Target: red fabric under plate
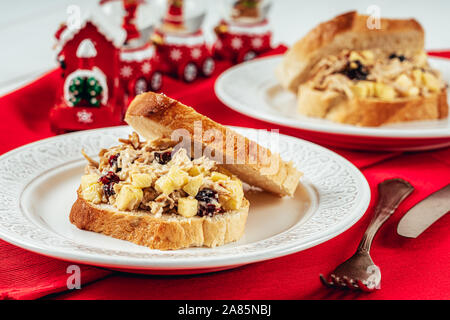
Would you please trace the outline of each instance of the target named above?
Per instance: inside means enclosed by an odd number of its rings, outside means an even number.
[[[297,299],[450,299],[450,238],[448,231],[450,220],[448,215],[442,218],[417,239],[408,239],[398,236],[396,232],[397,223],[404,213],[420,200],[450,182],[450,148],[441,150],[418,153],[366,152],[333,149],[360,168],[368,180],[373,192],[372,202],[368,211],[358,223],[334,239],[305,251],[281,258],[216,273],[192,276],[144,276],[119,273],[88,266],[81,266],[82,290],[67,291],[67,268],[70,263],[38,255],[0,241],[0,297],[8,299],[32,299],[59,292],[63,293],[52,297],[61,299]],[[376,187],[383,179],[401,177],[411,182],[416,190],[399,208],[392,218],[386,222],[375,239],[372,250],[373,259],[382,271],[381,289],[372,294],[328,290],[322,287],[318,279],[319,273],[327,273],[353,253],[368,223],[377,194]],[[31,84],[0,99],[3,120],[0,130],[0,154],[27,143],[52,136],[46,115],[54,102],[58,71],[52,71]],[[282,133],[303,137],[302,133],[290,128],[286,128],[247,117],[231,110],[218,101],[213,90],[215,77],[188,85],[173,79],[165,78],[164,93],[195,107],[198,111],[223,124],[264,129],[278,128]],[[219,62],[216,75],[230,66],[227,62]],[[280,46],[270,54],[282,53],[286,48]],[[444,57],[450,57],[450,52],[432,53]]]

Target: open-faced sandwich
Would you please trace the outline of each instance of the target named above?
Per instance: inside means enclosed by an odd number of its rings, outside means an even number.
[[[121,144],[99,152],[99,162],[86,155],[88,162],[78,190],[78,198],[71,209],[70,220],[78,228],[101,233],[120,239],[126,240],[155,249],[176,249],[197,246],[215,247],[240,239],[243,234],[250,204],[245,197],[241,179],[250,184],[281,196],[292,196],[302,175],[289,163],[284,162],[279,156],[206,117],[199,114],[193,109],[163,95],[148,92],[137,96],[130,105],[125,120],[147,140],[142,142],[136,132],[127,139],[120,139]],[[201,124],[204,130],[212,128],[235,141],[244,140],[243,148],[222,146],[203,134],[197,137],[193,123]],[[182,139],[190,138],[191,143],[201,145],[202,156],[194,157],[192,148],[183,147],[173,139],[173,132],[178,129],[185,134]],[[271,163],[253,161],[250,150],[252,146],[268,155]],[[225,158],[235,157],[245,154],[243,163],[227,162]],[[206,149],[213,152],[214,159],[204,155]],[[264,170],[270,165],[271,171]],[[277,164],[274,168],[273,161]]]
[[[429,66],[424,48],[424,32],[420,24],[415,20],[379,19],[379,29],[369,23],[370,17],[353,12],[349,12],[317,26],[288,50],[276,72],[278,78],[283,87],[297,93],[298,109],[300,113],[308,116],[322,118],[337,122],[365,126],[377,126],[388,123],[418,120],[431,120],[444,118],[448,116],[446,85],[439,72]]]

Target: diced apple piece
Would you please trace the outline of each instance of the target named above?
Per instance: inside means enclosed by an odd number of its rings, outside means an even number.
[[[81,189],[83,190],[90,186],[90,185],[94,184],[98,182],[99,176],[95,174],[86,174],[88,175],[83,175],[81,178]]]
[[[201,168],[198,166],[195,165],[188,171],[190,176],[196,176],[202,173]]]
[[[403,89],[407,90],[409,88],[413,86],[413,83],[411,79],[405,74],[402,74],[396,79],[395,84],[397,85]]]
[[[152,184],[152,177],[150,174],[144,173],[135,173],[131,175],[131,180],[133,185],[139,188],[146,188],[151,186]]]
[[[189,181],[189,176],[187,172],[183,170],[176,166],[172,166],[167,174],[172,183],[175,188],[175,189],[179,189]]]
[[[418,96],[420,92],[418,87],[414,86],[408,89],[408,96]]]
[[[171,193],[176,189],[168,175],[163,175],[165,176],[161,176],[155,183],[155,190],[161,193],[165,193],[163,194],[168,195]]]
[[[349,56],[349,61],[358,61],[363,62],[364,60],[364,59],[359,53],[355,51],[351,51],[351,52]]]
[[[394,88],[388,85],[381,83],[376,83],[375,86],[375,93],[377,97],[382,99],[385,100],[391,100],[395,98],[397,94]]]
[[[222,198],[223,203],[222,201],[221,203],[224,209],[227,210],[235,210],[240,208],[242,204],[242,202],[244,195],[243,190],[242,183],[240,180],[234,179],[226,182],[225,188],[229,191],[230,191],[230,195],[226,197]]]
[[[416,58],[416,63],[418,66],[425,67],[427,64],[427,59],[428,57],[426,52],[424,51],[422,51]]]
[[[413,78],[416,85],[420,85],[422,84],[423,72],[419,69],[414,69],[412,72]]]
[[[222,173],[214,171],[214,172],[211,173],[211,177],[212,181],[217,182],[215,181],[224,180],[229,180],[230,178],[230,177]]]
[[[177,212],[181,215],[188,218],[196,215],[197,214],[198,206],[198,202],[196,199],[187,197],[185,198],[179,198],[178,203]]]
[[[96,182],[89,185],[82,189],[82,198],[86,200],[92,202],[96,204],[100,203],[102,199],[102,188],[100,184],[101,183]]]
[[[123,185],[116,199],[115,205],[118,209],[123,210],[132,210],[138,207],[141,202],[143,197],[143,193],[142,189],[132,185]]]
[[[360,98],[364,98],[372,96],[374,93],[374,83],[369,81],[359,81],[351,88],[353,92],[356,96]]]
[[[440,87],[440,84],[438,79],[433,75],[430,73],[427,72],[423,73],[423,81],[424,83],[430,91],[435,92],[439,91]]]
[[[190,177],[189,180],[189,182],[185,185],[183,186],[183,190],[191,196],[194,197],[196,196],[203,182],[203,174],[202,176],[201,174],[194,177]]]
[[[363,50],[361,53],[362,55],[365,59],[365,64],[373,64],[374,62],[375,57],[373,52],[369,50]]]

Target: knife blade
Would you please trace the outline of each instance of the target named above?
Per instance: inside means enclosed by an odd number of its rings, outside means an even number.
[[[450,211],[450,183],[448,185],[433,193],[423,200],[418,203],[403,216],[398,225],[397,233],[402,236],[411,238],[415,238],[418,236],[436,221]]]

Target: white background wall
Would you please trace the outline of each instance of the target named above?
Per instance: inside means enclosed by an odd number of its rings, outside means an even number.
[[[96,3],[98,0],[0,0],[0,94],[3,94],[31,80],[46,71],[56,66],[52,46],[54,42],[53,35],[60,23],[67,18],[66,7],[73,4],[79,5],[83,9]],[[424,26],[426,33],[426,49],[450,49],[450,0],[444,0],[273,0],[273,5],[269,16],[274,32],[274,42],[290,44],[294,42],[319,22],[326,20],[340,13],[354,9],[365,14],[370,5],[378,5],[383,17],[414,17]],[[212,28],[218,20],[220,15],[217,10],[217,0],[206,0],[209,8],[207,17],[204,24],[204,28],[208,39],[212,39]]]

